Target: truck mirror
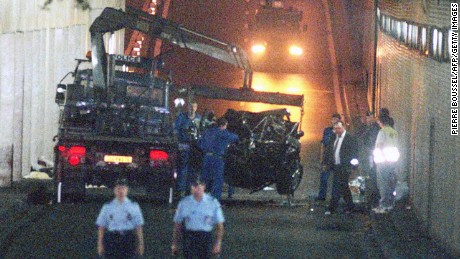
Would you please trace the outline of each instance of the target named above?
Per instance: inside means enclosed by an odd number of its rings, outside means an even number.
[[[64,103],[65,99],[65,95],[67,88],[68,87],[64,84],[58,84],[56,90],[55,101],[58,105],[62,105]]]

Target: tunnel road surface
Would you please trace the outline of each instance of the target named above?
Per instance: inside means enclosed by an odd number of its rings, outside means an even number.
[[[222,258],[370,258],[381,257],[381,253],[369,234],[366,213],[342,214],[324,216],[325,204],[315,204],[299,201],[298,206],[290,207],[282,206],[279,198],[263,199],[253,198],[249,200],[245,199],[246,194],[237,193],[234,200],[223,201],[226,220]],[[96,258],[96,230],[95,221],[102,204],[112,197],[109,189],[103,190],[92,190],[84,203],[44,205],[21,205],[17,204],[2,212],[0,237],[1,245],[1,258]],[[162,201],[149,200],[142,196],[132,195],[139,202],[145,217],[145,258],[169,258],[172,232],[172,218],[174,210]]]

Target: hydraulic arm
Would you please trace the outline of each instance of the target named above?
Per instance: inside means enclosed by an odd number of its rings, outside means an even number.
[[[94,21],[90,28],[92,49],[92,55],[93,65],[96,70],[96,74],[102,76],[94,79],[97,87],[105,87],[104,75],[104,67],[106,63],[105,56],[105,48],[103,39],[103,35],[108,32],[116,31],[124,28],[128,28],[142,32],[151,37],[159,38],[181,47],[193,50],[243,69],[245,73],[244,87],[251,88],[252,72],[246,53],[238,46],[222,42],[204,35],[188,29],[179,24],[156,15],[152,15],[136,10],[130,10],[130,12],[125,12],[111,8],[105,8],[101,15]]]
[[[201,86],[192,88],[196,88],[196,95],[198,95],[209,98],[256,102],[261,102],[297,106],[303,106],[303,95],[292,95],[277,93],[266,93],[256,92],[251,89],[253,72],[249,61],[246,52],[239,46],[223,42],[186,28],[182,25],[163,18],[157,15],[153,15],[137,10],[132,9],[127,12],[106,7],[99,17],[96,18],[90,28],[91,37],[94,86],[98,88],[107,88],[106,74],[107,62],[103,37],[105,33],[119,30],[124,28],[128,28],[142,32],[151,37],[162,39],[181,47],[193,50],[243,69],[244,73],[243,85],[242,89],[221,89],[222,87]]]

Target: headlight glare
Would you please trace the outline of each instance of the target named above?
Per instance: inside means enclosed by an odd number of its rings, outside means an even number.
[[[296,45],[292,45],[291,47],[290,45],[289,51],[290,55],[295,56],[301,56],[303,53],[303,49],[300,47]]]

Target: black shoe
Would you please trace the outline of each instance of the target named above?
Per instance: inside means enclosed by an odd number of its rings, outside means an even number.
[[[349,214],[354,213],[354,209],[347,209],[343,212],[346,214]]]

